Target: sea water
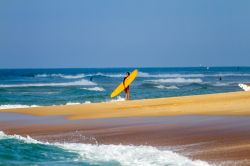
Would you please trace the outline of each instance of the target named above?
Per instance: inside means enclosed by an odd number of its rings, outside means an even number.
[[[0,69],[0,109],[43,106],[56,105],[70,105],[84,103],[109,102],[124,100],[124,93],[113,99],[110,98],[110,94],[121,82],[127,71],[132,71],[132,68],[114,68],[84,69]],[[166,97],[193,95],[227,92],[241,91],[241,90],[237,83],[250,82],[250,67],[211,67],[209,68],[201,67],[187,68],[138,68],[139,72],[138,76],[134,83],[131,86],[131,99],[138,99]]]

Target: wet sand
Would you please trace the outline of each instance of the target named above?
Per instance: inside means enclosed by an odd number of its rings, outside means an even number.
[[[97,144],[122,144],[145,145],[155,146],[159,148],[168,149],[194,159],[199,159],[217,164],[226,163],[226,165],[246,165],[250,164],[250,117],[214,116],[185,116],[163,117],[124,118],[80,120],[70,121],[71,120],[66,120],[62,117],[35,117],[22,115],[18,119],[12,121],[4,122],[0,117],[0,130],[1,130],[8,134],[16,134],[24,136],[28,135],[35,139],[46,142],[75,142]],[[14,117],[18,117],[19,115],[6,113],[3,117],[7,115],[9,118]]]
[[[199,159],[218,164],[233,165],[250,165],[250,93],[244,92],[210,95],[183,97],[164,99],[152,99],[148,100],[123,102],[68,106],[46,107],[26,109],[1,110],[0,117],[0,130],[8,134],[28,135],[38,140],[53,142],[72,142],[108,144],[122,144],[145,145],[155,146],[159,148],[170,149],[193,159]],[[107,110],[107,115],[102,114],[104,110]],[[97,108],[102,109],[94,112]],[[127,104],[127,109],[124,108]]]

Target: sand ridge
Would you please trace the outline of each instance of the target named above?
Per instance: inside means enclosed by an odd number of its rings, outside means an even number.
[[[250,116],[250,92],[231,92],[229,93],[212,94],[178,97],[136,100],[115,102],[84,104],[66,106],[51,106],[31,108],[10,109],[0,110],[0,112],[10,112],[33,115],[34,116],[63,116],[67,119],[73,120],[84,119],[112,118],[133,117],[161,116],[193,115],[210,115],[241,116]]]

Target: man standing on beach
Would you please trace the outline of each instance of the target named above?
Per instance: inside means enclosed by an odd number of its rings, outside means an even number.
[[[130,94],[129,85],[128,87],[124,89],[125,95],[125,99],[128,100],[130,99]],[[124,77],[123,82],[124,88],[125,86],[125,81],[128,77],[130,74],[130,72],[127,72],[125,77]]]

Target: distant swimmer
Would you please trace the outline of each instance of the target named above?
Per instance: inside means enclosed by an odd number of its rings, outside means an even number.
[[[90,77],[90,81],[94,80],[93,79],[93,77]]]
[[[222,81],[222,77],[219,77],[219,81]]]
[[[128,87],[124,89],[125,95],[125,99],[128,100],[130,99],[130,92],[129,85]],[[130,74],[130,72],[127,72],[126,75],[123,80],[123,84],[125,87],[125,81],[128,77]]]

